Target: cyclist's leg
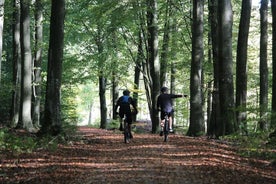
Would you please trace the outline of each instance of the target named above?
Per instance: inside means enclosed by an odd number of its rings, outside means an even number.
[[[169,131],[172,132],[173,132],[172,123],[172,117],[169,117]]]
[[[129,131],[131,140],[133,137],[132,132],[132,128],[131,124],[127,125],[129,126]]]
[[[160,124],[160,125],[163,129],[165,121],[165,117],[166,113],[165,112],[161,112],[160,119],[161,119]]]
[[[163,136],[163,131],[165,120],[165,112],[161,111],[160,116],[160,125],[161,131],[160,132],[160,136]]]
[[[130,136],[130,138],[133,138],[132,131],[132,116],[131,112],[130,112],[126,114],[126,118],[127,118],[128,125]]]
[[[172,123],[172,112],[170,113],[168,113],[169,127],[169,131],[172,132],[173,132]]]
[[[124,114],[122,111],[119,111],[119,117],[120,125],[119,130],[122,131],[124,130],[124,126],[123,122]]]
[[[162,127],[164,127],[165,119],[161,119],[160,123],[160,127],[164,128]]]

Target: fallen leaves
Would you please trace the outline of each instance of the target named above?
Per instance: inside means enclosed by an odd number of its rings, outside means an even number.
[[[186,183],[192,184],[205,183],[266,183],[276,183],[276,173],[275,168],[269,166],[267,161],[240,157],[237,153],[235,149],[227,144],[201,138],[192,138],[180,135],[171,134],[168,142],[164,143],[162,138],[159,135],[136,133],[130,144],[124,144],[122,132],[114,131],[109,131],[86,127],[80,127],[79,132],[83,137],[81,140],[73,142],[67,145],[59,145],[58,150],[54,152],[49,152],[45,150],[41,150],[28,154],[21,155],[16,158],[6,155],[2,152],[0,164],[0,183],[44,183],[42,184],[61,183],[74,184],[80,183],[84,184],[93,183]]]

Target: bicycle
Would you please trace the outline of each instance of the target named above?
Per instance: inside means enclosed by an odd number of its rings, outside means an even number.
[[[124,124],[124,141],[126,144],[129,143],[131,138],[130,125],[127,121],[126,115],[123,120]]]

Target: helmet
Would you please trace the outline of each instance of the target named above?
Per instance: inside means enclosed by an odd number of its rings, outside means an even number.
[[[168,91],[168,88],[166,87],[162,87],[161,90],[162,94],[163,93]]]
[[[130,93],[131,92],[127,89],[123,91],[123,95],[124,95],[128,96]]]

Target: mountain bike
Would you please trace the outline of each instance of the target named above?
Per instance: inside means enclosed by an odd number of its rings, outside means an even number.
[[[127,117],[125,116],[123,120],[124,124],[124,141],[125,143],[129,143],[131,138],[130,125],[127,121]]]
[[[164,142],[167,142],[168,141],[169,129],[169,118],[167,113],[166,113],[164,122],[163,131],[164,138]]]

